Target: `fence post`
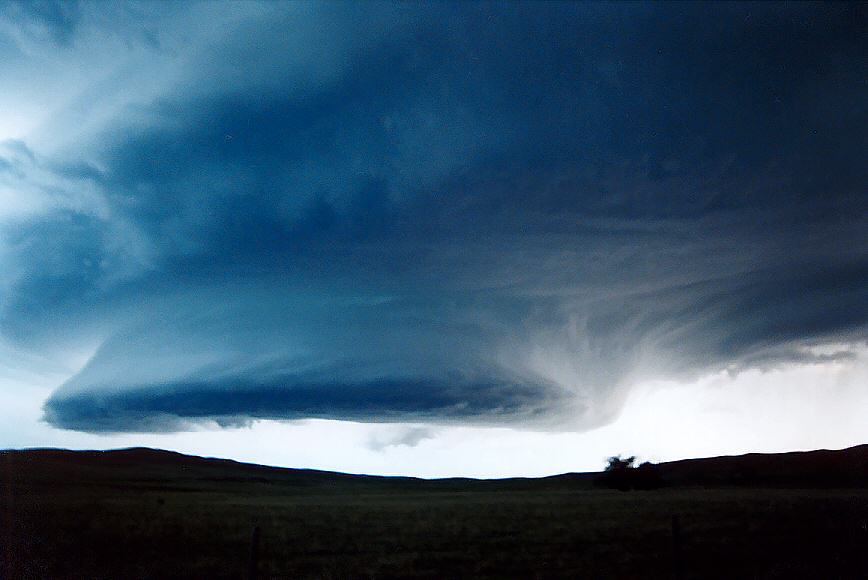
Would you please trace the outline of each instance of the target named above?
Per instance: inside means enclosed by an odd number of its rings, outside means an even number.
[[[249,560],[249,567],[248,576],[249,580],[258,580],[258,567],[259,545],[261,532],[259,526],[254,526],[252,533]]]
[[[682,580],[684,577],[684,571],[682,558],[681,533],[681,527],[679,515],[672,515],[671,521],[673,557],[673,572],[675,580]]]

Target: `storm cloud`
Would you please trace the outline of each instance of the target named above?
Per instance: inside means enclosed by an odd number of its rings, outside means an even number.
[[[327,419],[515,426],[537,429],[590,429],[613,421],[634,384],[656,378],[683,379],[728,368],[735,371],[816,357],[816,345],[865,341],[868,318],[868,37],[864,7],[859,5],[579,4],[267,4],[235,5],[228,16],[213,4],[129,12],[93,4],[23,16],[52,31],[39,53],[63,62],[105,35],[129,40],[116,74],[81,89],[100,98],[98,121],[80,100],[59,109],[34,145],[23,138],[0,145],[0,236],[0,327],[3,339],[21,349],[61,358],[71,350],[88,351],[87,363],[46,401],[45,418],[55,426],[84,431],[167,431],[209,424],[234,427],[256,419]]]

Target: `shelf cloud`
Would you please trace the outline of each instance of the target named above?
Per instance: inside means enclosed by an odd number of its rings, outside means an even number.
[[[818,358],[816,345],[865,341],[868,318],[868,84],[868,42],[864,7],[856,5],[526,4],[295,4],[191,5],[188,11],[162,6],[65,5],[38,11],[10,4],[0,26],[0,55],[10,75],[40,59],[60,69],[80,62],[79,86],[27,135],[9,135],[0,146],[0,331],[14,348],[60,358],[86,349],[89,360],[45,402],[45,420],[56,427],[94,432],[187,430],[205,424],[236,427],[257,419],[327,419],[587,430],[612,422],[636,383]],[[111,75],[91,73],[87,58],[110,60]],[[97,52],[98,40],[115,43],[111,56]]]

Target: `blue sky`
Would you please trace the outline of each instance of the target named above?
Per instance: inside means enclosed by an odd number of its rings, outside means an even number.
[[[868,231],[865,224],[868,171],[868,42],[864,7],[846,4],[456,3],[11,3],[0,8],[0,351],[0,397],[9,404],[0,446],[59,445],[99,447],[142,444],[277,463],[390,473],[500,475],[596,467],[607,453],[640,452],[649,457],[860,444],[868,434],[850,414],[865,408],[865,331],[868,314]],[[314,438],[311,456],[290,448]],[[482,454],[491,458],[483,469],[467,459]]]

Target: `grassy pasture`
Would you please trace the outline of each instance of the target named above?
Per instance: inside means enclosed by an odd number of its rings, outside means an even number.
[[[345,476],[320,472],[278,470],[174,456],[134,457],[118,462],[83,461],[71,464],[65,457],[27,461],[7,454],[0,459],[3,466],[0,535],[3,578],[247,578],[253,527],[260,527],[258,578],[678,578],[868,578],[868,491],[864,489],[809,489],[732,487],[671,487],[653,491],[623,492],[593,488],[589,477],[571,476],[534,480],[471,481],[457,480],[433,481]],[[674,547],[671,521],[677,513],[681,530],[680,547]]]

